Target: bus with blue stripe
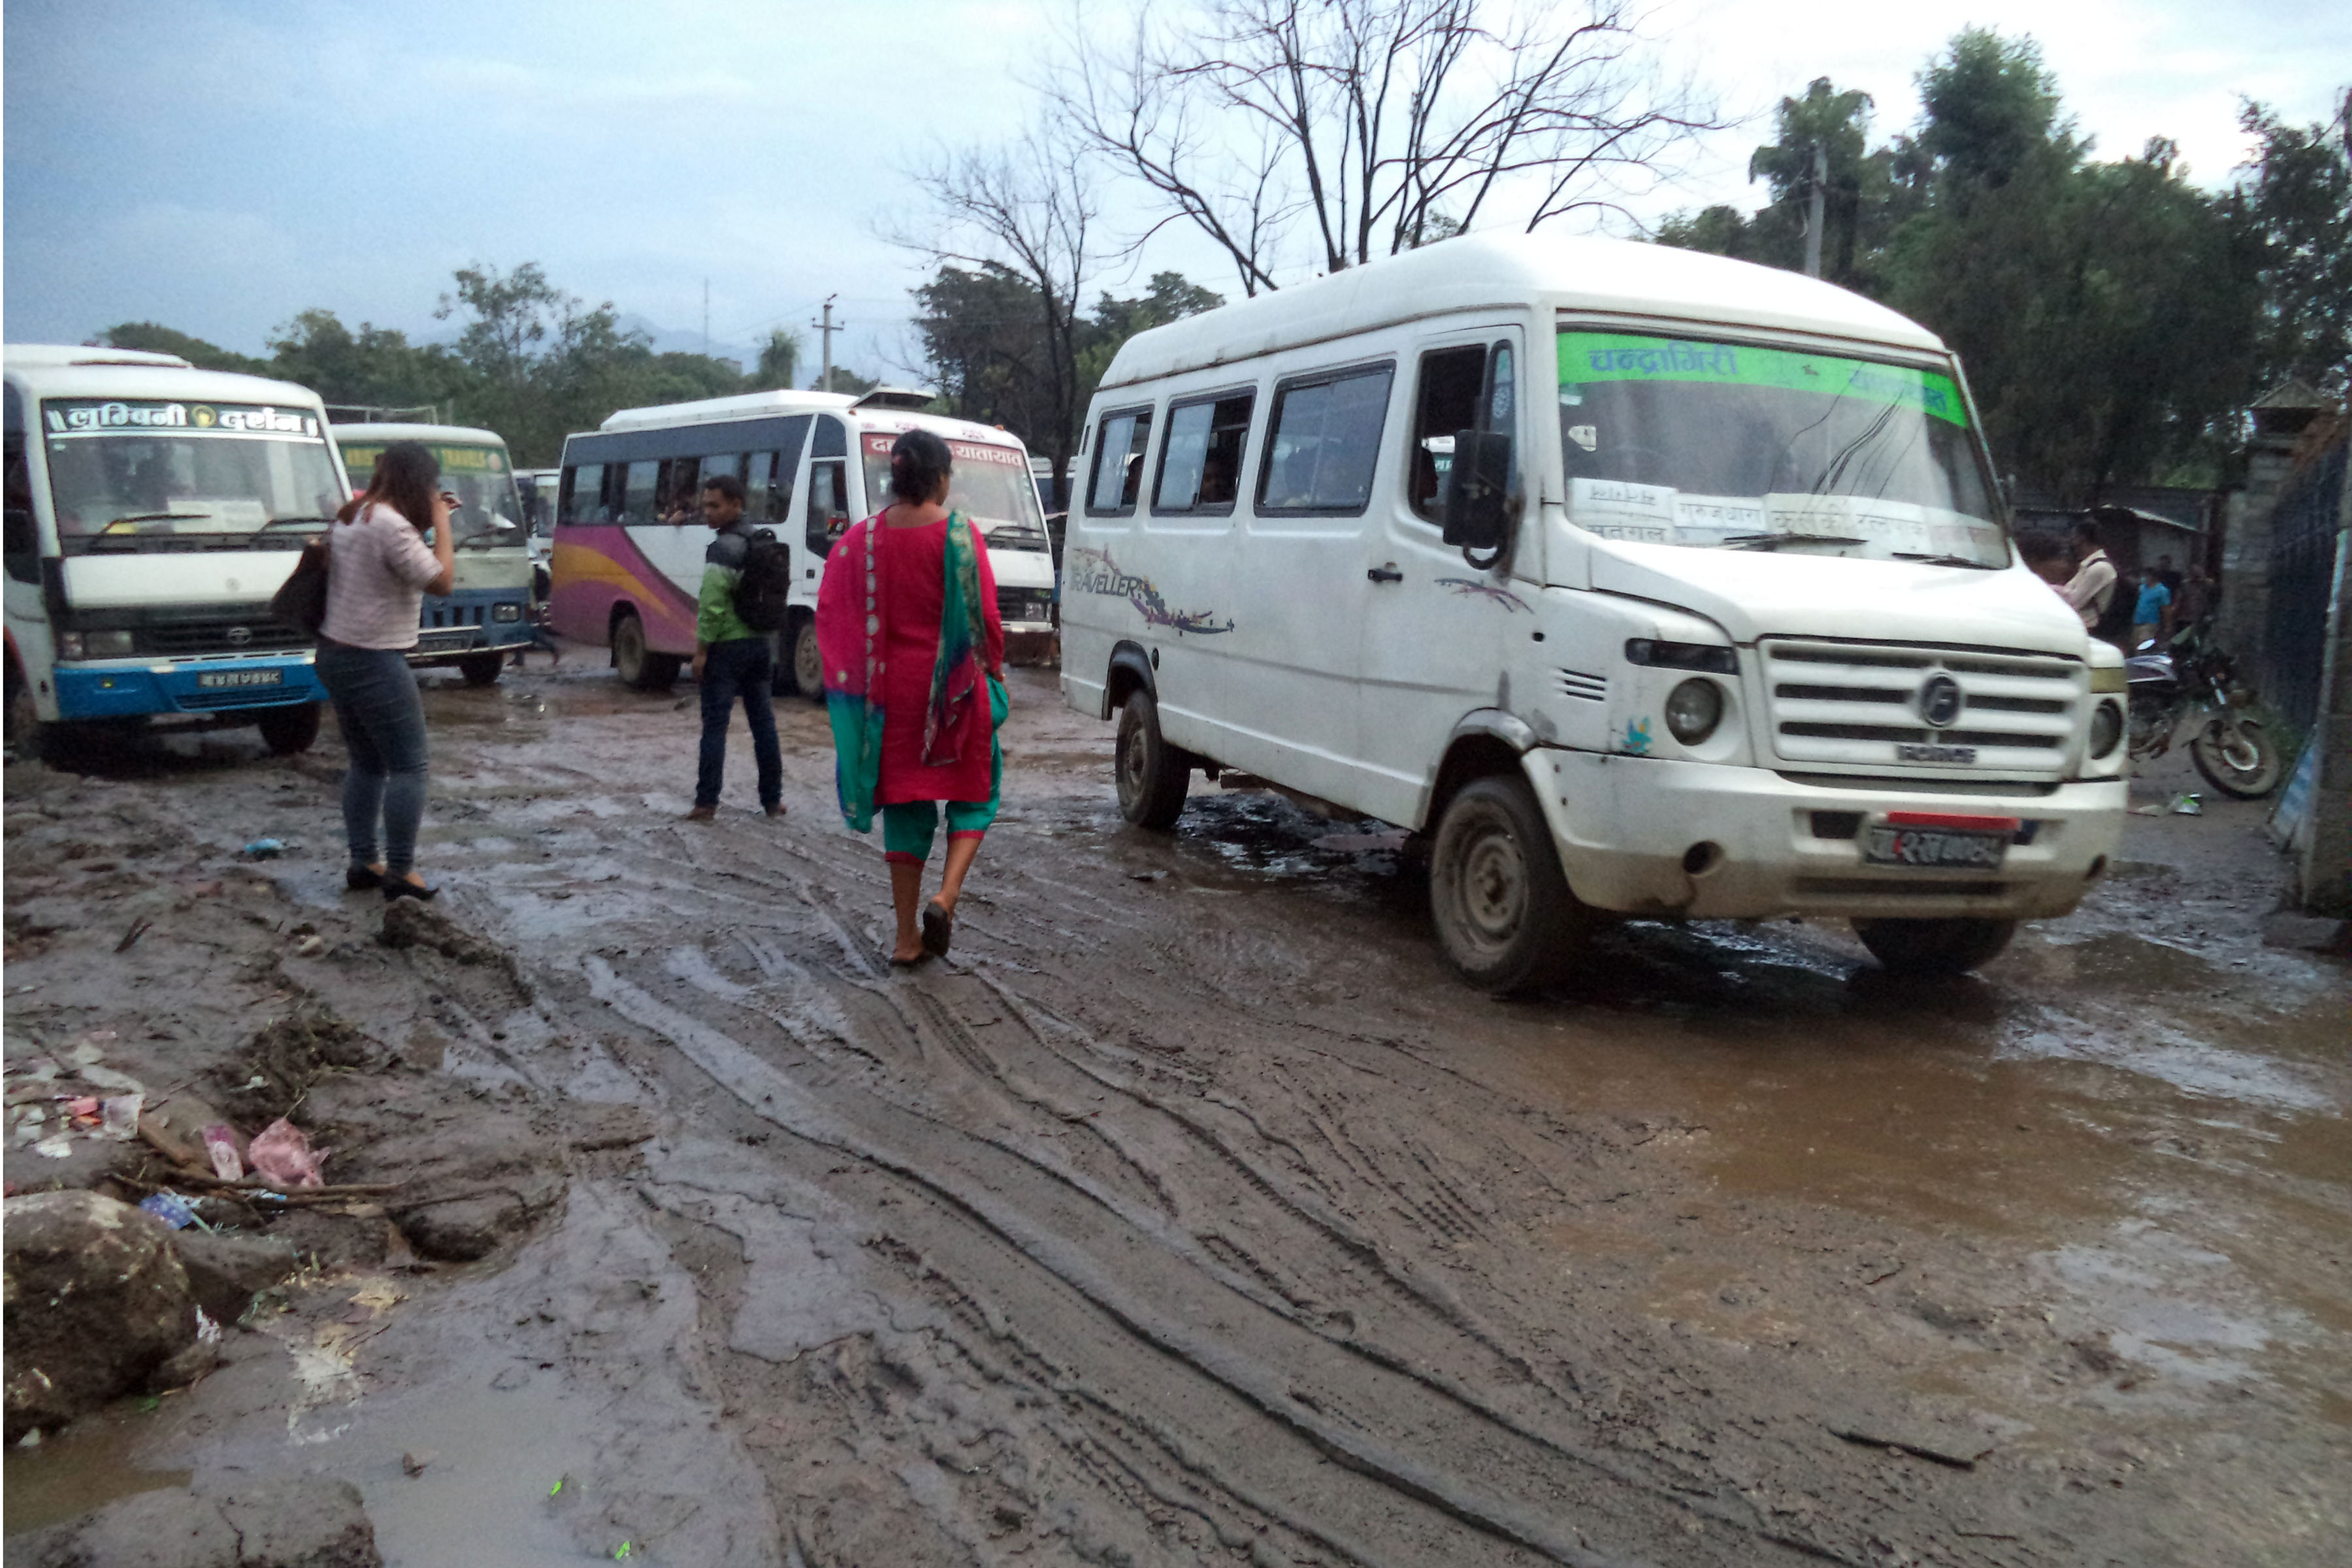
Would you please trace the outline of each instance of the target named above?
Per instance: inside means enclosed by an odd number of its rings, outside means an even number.
[[[325,693],[315,675],[310,635],[275,619],[269,601],[291,572],[302,544],[323,531],[349,491],[320,397],[302,387],[248,375],[198,370],[178,356],[95,347],[10,344],[0,352],[5,415],[5,608],[7,737],[53,761],[69,757],[76,742],[161,722],[202,727],[255,725],[273,752],[299,752],[316,739]]]

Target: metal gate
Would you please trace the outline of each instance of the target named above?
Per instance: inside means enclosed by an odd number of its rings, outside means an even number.
[[[2297,729],[2307,731],[2316,718],[2322,683],[2327,614],[2336,565],[2340,500],[2347,475],[2347,442],[2339,438],[2323,458],[2289,478],[2273,513],[2269,578],[2272,624],[2264,642],[2265,658],[2259,695]]]

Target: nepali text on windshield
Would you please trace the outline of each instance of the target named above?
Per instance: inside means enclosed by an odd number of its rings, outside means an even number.
[[[2004,567],[2010,553],[1960,389],[1952,376],[1922,367],[1741,343],[1562,328],[1559,334],[1559,406],[1570,520],[1591,534],[1633,542],[1927,562],[1952,567]]]
[[[254,533],[281,526],[322,525],[341,503],[341,489],[320,421],[310,410],[258,405],[173,401],[51,399],[42,403],[42,427],[54,513],[61,537],[136,548],[142,538],[193,533]]]

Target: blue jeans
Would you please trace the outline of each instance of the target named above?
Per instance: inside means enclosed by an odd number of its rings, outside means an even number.
[[[781,803],[782,771],[771,698],[774,656],[766,637],[736,638],[709,646],[700,687],[702,723],[695,805],[716,806],[720,793],[730,711],[740,694],[753,746],[761,804],[771,810]]]
[[[416,679],[402,651],[354,647],[320,637],[317,645],[315,670],[331,698],[350,758],[341,797],[351,864],[370,865],[377,861],[379,820],[383,861],[391,877],[404,877],[410,871],[426,794],[427,755],[425,727]]]

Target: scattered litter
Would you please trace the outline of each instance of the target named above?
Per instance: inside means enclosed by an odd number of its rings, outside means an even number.
[[[2189,816],[2202,816],[2201,797],[2197,793],[2185,793],[2177,796],[2170,804],[2168,809],[2172,814]]]
[[[89,1037],[86,1036],[83,1040],[76,1045],[68,1054],[71,1061],[78,1066],[87,1066],[98,1063],[104,1059],[104,1051]],[[108,1032],[108,1037],[111,1038],[111,1032]]]
[[[142,1093],[144,1087],[142,1082],[128,1074],[106,1067],[93,1065],[84,1068],[77,1076],[84,1081],[97,1088],[112,1090],[119,1094]]]
[[[42,1434],[38,1428],[32,1428],[16,1445],[23,1448],[30,1448],[38,1447],[42,1440]]]
[[[138,1205],[142,1210],[156,1216],[174,1230],[185,1228],[198,1219],[188,1200],[177,1194],[168,1191],[159,1191],[143,1199]]]
[[[420,1475],[437,1457],[437,1451],[427,1449],[403,1453],[400,1462],[404,1472],[411,1478]]]
[[[131,1142],[137,1139],[140,1115],[143,1107],[144,1094],[134,1092],[107,1099],[101,1102],[101,1135],[117,1142]]]
[[[71,1142],[65,1133],[59,1132],[35,1142],[32,1147],[35,1153],[47,1158],[61,1159],[69,1157],[71,1153]]]
[[[222,1337],[222,1331],[219,1324],[208,1315],[200,1304],[195,1310],[198,1342],[205,1344],[217,1344]]]
[[[285,847],[281,840],[265,837],[254,840],[244,846],[241,852],[247,859],[260,860],[277,858],[283,854]]]
[[[215,1124],[204,1130],[203,1135],[214,1173],[220,1180],[236,1183],[243,1179],[245,1173],[234,1130],[225,1124]]]
[[[1146,882],[1157,881],[1165,879],[1168,874],[1164,869],[1152,871],[1129,874],[1129,879]]]
[[[629,1558],[633,1553],[632,1544],[628,1542],[625,1541],[618,1545],[612,1554],[614,1560],[621,1560]]]
[[[133,921],[116,945],[114,952],[119,954],[127,952],[153,925],[152,919],[142,916]]]
[[[549,1494],[551,1498],[562,1493],[569,1476],[559,1478],[555,1483],[551,1487]]]
[[[277,1186],[318,1187],[324,1184],[320,1168],[331,1151],[310,1149],[307,1134],[281,1116],[251,1141],[246,1154],[254,1172]]]
[[[327,943],[324,936],[314,933],[304,938],[295,948],[296,955],[301,957],[315,956],[325,950]]]

